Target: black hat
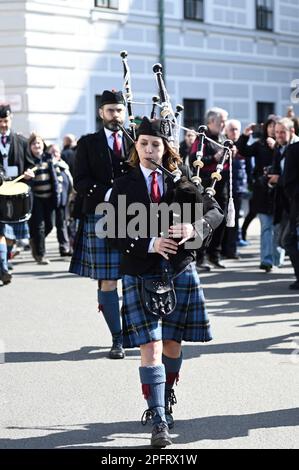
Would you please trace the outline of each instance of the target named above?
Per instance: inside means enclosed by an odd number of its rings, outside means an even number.
[[[137,138],[141,135],[149,135],[162,138],[168,141],[172,141],[172,128],[171,123],[167,120],[163,119],[159,119],[151,120],[145,116],[141,122],[138,128],[137,133]]]
[[[121,104],[125,106],[126,104],[122,91],[118,91],[112,90],[113,91],[105,90],[104,90],[100,100],[100,107],[101,107],[107,104]]]
[[[2,119],[10,116],[11,114],[11,108],[9,104],[0,104],[0,118],[2,118]]]

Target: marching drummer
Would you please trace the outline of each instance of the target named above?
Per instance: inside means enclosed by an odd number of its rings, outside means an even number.
[[[31,164],[29,157],[27,145],[28,143],[27,139],[23,136],[12,131],[12,123],[13,117],[10,105],[7,103],[0,103],[0,165],[7,180],[18,176],[25,172],[25,179],[29,179],[35,175],[29,168]],[[7,259],[13,248],[14,243],[16,240],[29,238],[29,230],[27,222],[15,222],[7,224],[0,223],[0,278],[5,285],[11,283],[11,276],[8,271],[7,263]]]

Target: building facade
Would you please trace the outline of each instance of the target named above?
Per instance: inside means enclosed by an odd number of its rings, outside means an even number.
[[[298,100],[291,100],[292,89],[299,80],[299,2],[294,0],[59,0],[0,0],[0,97],[12,102],[15,115],[15,128],[25,134],[37,129],[48,141],[59,141],[64,134],[70,132],[78,136],[96,129],[96,103],[102,89],[123,88],[123,72],[119,51],[126,49],[131,70],[134,99],[145,104],[133,106],[136,115],[150,114],[152,96],[158,93],[152,69],[153,64],[164,59],[168,91],[174,104],[181,103],[185,105],[184,121],[188,125],[200,123],[204,111],[211,106],[219,106],[228,109],[230,116],[241,120],[243,124],[257,121],[270,112],[285,115],[287,106],[294,104],[295,111],[299,114]],[[164,21],[160,20],[164,9]]]

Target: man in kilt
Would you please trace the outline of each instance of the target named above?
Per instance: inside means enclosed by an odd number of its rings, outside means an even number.
[[[34,177],[34,173],[29,168],[31,164],[28,152],[28,140],[23,136],[12,131],[12,114],[10,104],[4,103],[0,105],[0,168],[5,176],[5,179],[11,179],[25,172],[25,180]],[[29,238],[29,230],[27,222],[17,222],[8,224],[0,223],[0,278],[4,285],[10,283],[12,278],[8,271],[7,258],[11,252],[15,241],[17,240]]]
[[[123,277],[123,306],[122,313],[123,323],[124,347],[129,348],[141,347],[141,366],[139,370],[143,394],[148,404],[148,409],[144,414],[142,420],[144,425],[150,418],[153,425],[151,443],[152,447],[164,447],[172,443],[169,430],[174,424],[171,405],[176,402],[172,386],[178,381],[182,360],[182,341],[205,342],[212,340],[208,317],[205,307],[204,297],[196,267],[196,250],[185,249],[185,242],[198,236],[203,240],[207,236],[211,237],[212,232],[223,222],[223,213],[215,200],[201,193],[202,187],[198,190],[186,179],[187,183],[203,202],[203,218],[197,222],[202,223],[203,231],[197,231],[198,224],[184,223],[170,226],[168,234],[160,233],[160,228],[155,238],[147,229],[147,235],[135,236],[127,233],[125,238],[111,237],[110,243],[122,252],[121,269]],[[148,219],[143,221],[149,227],[151,206],[155,203],[164,202],[169,205],[173,200],[175,184],[172,178],[163,174],[151,161],[152,159],[172,172],[181,162],[180,157],[169,143],[169,126],[166,121],[143,118],[139,128],[137,140],[129,161],[133,168],[127,175],[115,181],[110,199],[116,213],[116,235],[121,223],[118,213],[119,196],[126,196],[126,206],[136,203],[141,204]],[[141,290],[145,280],[152,279],[161,280],[162,270],[170,276],[173,282],[177,300],[175,308],[169,315],[161,317],[148,310]],[[132,218],[127,216],[126,230]]]
[[[99,132],[82,137],[79,141],[76,154],[74,174],[74,187],[82,201],[82,210],[83,216],[77,233],[74,250],[70,267],[70,272],[85,277],[98,280],[98,299],[99,309],[103,314],[112,336],[112,347],[109,353],[110,359],[124,359],[125,353],[122,344],[122,331],[119,307],[119,299],[117,291],[117,280],[121,278],[119,271],[119,252],[109,247],[106,240],[99,238],[96,234],[96,228],[100,222],[101,216],[96,214],[97,205],[108,200],[114,180],[125,173],[126,163],[129,144],[119,127],[124,125],[126,110],[124,97],[121,91],[111,91],[105,90],[102,95],[100,105],[99,114],[103,121],[104,126]]]

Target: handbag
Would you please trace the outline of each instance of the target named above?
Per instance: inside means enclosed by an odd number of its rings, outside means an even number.
[[[162,319],[171,314],[175,310],[177,303],[177,299],[174,287],[173,280],[169,276],[166,270],[165,270],[160,277],[150,278],[144,278],[140,276],[141,280],[141,300],[146,311],[154,316],[158,316]]]

